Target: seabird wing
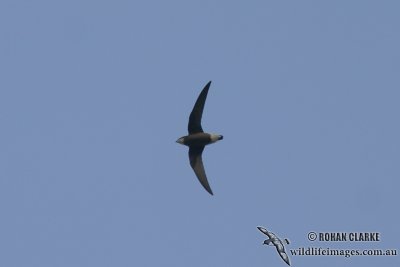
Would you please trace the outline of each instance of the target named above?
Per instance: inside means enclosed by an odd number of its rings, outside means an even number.
[[[264,228],[259,226],[260,227],[257,227],[261,232],[268,236],[271,240],[273,243],[273,239],[277,238],[276,237],[273,233],[268,231],[268,230]]]
[[[280,242],[280,239],[272,232],[268,232],[268,236],[272,239],[279,240]]]
[[[280,257],[290,266],[290,263],[288,255],[287,256],[286,252],[279,252]]]
[[[279,239],[278,238],[276,243],[275,241],[274,244],[278,253],[283,260],[290,266],[289,258],[285,251],[285,248],[281,240]]]
[[[188,129],[189,134],[197,133],[199,132],[203,132],[203,130],[201,124],[202,115],[204,107],[211,81],[207,83],[207,84],[203,89],[200,94],[194,106],[189,118]]]
[[[193,147],[189,147],[189,154],[190,164],[202,186],[212,195],[213,195],[213,193],[207,179],[202,160],[202,153],[204,149],[204,146],[195,146],[197,147],[191,146]]]
[[[263,233],[263,234],[268,235],[268,231],[264,228],[259,226],[256,228]]]

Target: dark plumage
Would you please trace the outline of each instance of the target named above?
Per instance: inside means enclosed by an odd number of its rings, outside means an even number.
[[[189,147],[189,156],[190,164],[196,175],[198,179],[205,189],[213,196],[213,193],[209,184],[207,178],[204,168],[202,158],[202,153],[206,145],[216,142],[223,139],[223,135],[204,133],[201,124],[202,115],[204,107],[211,81],[203,88],[197,100],[189,117],[188,130],[189,135],[180,138],[175,142],[185,145]]]

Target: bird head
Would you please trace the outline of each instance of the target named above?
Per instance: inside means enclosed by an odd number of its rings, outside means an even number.
[[[184,145],[184,137],[180,137],[180,138],[175,141],[178,143]]]
[[[212,143],[216,142],[223,139],[223,136],[218,134],[210,134],[210,138]]]
[[[264,240],[263,245],[270,245],[271,241],[270,239],[266,239],[268,240]]]

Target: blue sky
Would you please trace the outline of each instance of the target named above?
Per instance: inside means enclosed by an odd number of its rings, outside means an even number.
[[[99,266],[285,266],[273,248],[262,246],[263,236],[255,227],[261,225],[292,242],[286,249],[311,246],[349,249],[368,248],[400,248],[399,214],[400,110],[400,34],[399,2],[395,1],[171,1],[4,1],[0,1],[0,211],[0,266]],[[176,138],[186,134],[188,116],[200,91],[209,80],[213,80],[203,116],[203,130],[223,134],[224,140],[207,148],[202,155],[214,196],[210,196],[199,184],[188,162],[187,148],[175,143]],[[400,257],[290,257],[293,266],[399,266]],[[335,243],[309,242],[306,235],[310,232],[381,232],[381,241],[377,243]]]

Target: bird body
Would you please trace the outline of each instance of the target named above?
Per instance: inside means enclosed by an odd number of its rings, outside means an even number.
[[[224,138],[220,135],[216,134],[212,134],[201,132],[202,133],[197,133],[186,136],[179,138],[177,142],[184,145],[189,146],[203,146],[211,144],[212,144]]]

